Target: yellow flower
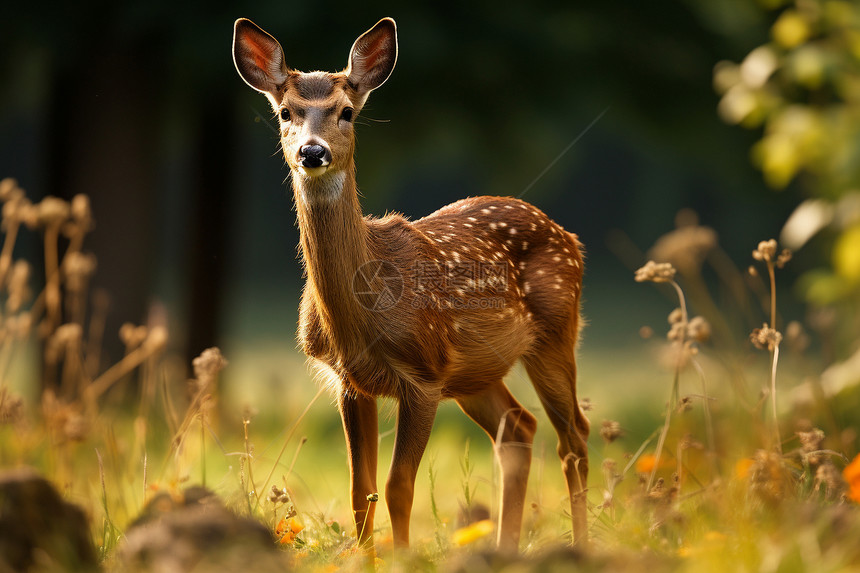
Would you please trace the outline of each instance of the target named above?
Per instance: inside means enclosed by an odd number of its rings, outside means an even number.
[[[494,529],[494,521],[486,519],[471,524],[455,531],[452,538],[453,543],[458,546],[462,546],[470,544],[492,533]]]

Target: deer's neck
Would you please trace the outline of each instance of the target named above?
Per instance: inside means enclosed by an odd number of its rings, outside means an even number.
[[[351,166],[348,170],[313,178],[305,178],[295,174],[293,181],[299,224],[301,246],[307,274],[307,287],[316,300],[321,317],[328,328],[337,331],[344,330],[344,334],[354,327],[354,321],[361,320],[365,310],[358,302],[353,292],[353,278],[360,267],[370,260],[367,244],[367,227],[362,214],[356,187],[354,170]]]

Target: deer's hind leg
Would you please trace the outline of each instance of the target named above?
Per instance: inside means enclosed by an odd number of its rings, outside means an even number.
[[[501,484],[502,488],[500,518],[497,540],[500,549],[512,552],[517,552],[519,542],[526,491],[531,459],[533,437],[536,429],[536,419],[511,394],[500,379],[480,394],[456,398],[461,409],[481,427],[491,437],[501,470]]]
[[[558,340],[550,341],[542,340],[522,359],[548,417],[555,429],[559,438],[557,450],[569,491],[572,520],[573,540],[575,544],[584,544],[587,540],[587,511],[586,498],[588,467],[587,439],[591,425],[578,405],[576,393],[576,370],[574,338],[561,337],[562,341],[571,340],[570,344],[559,344]]]

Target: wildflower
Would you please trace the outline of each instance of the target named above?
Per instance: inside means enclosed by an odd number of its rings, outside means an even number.
[[[458,529],[453,533],[452,542],[458,546],[464,546],[475,542],[485,537],[493,532],[495,527],[493,521],[489,519],[485,519],[471,524],[465,527]]]
[[[654,470],[657,460],[655,455],[651,454],[644,454],[637,459],[635,465],[636,472],[642,474],[650,474]]]
[[[766,349],[773,351],[780,343],[782,339],[781,333],[764,323],[761,329],[758,328],[754,329],[750,336],[750,339],[754,346],[759,349]]]
[[[860,504],[860,453],[843,469],[842,476],[848,485],[849,491],[846,497]]]
[[[660,283],[672,281],[676,273],[675,268],[669,263],[657,263],[650,259],[646,264],[635,272],[635,282],[644,282],[651,281],[656,283]]]
[[[275,530],[275,534],[281,544],[290,544],[294,542],[297,536],[304,528],[300,521],[294,517],[288,517],[280,520],[276,526]]]
[[[622,435],[623,431],[620,425],[617,421],[609,420],[603,420],[600,432],[601,437],[608,443],[612,443]]]
[[[750,476],[750,472],[754,463],[753,459],[749,458],[742,458],[735,463],[734,470],[734,475],[736,479],[741,480],[746,480]]]

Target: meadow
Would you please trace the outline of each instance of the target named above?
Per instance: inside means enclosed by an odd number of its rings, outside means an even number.
[[[476,180],[473,150],[487,154],[478,164],[504,184],[521,162],[499,159],[525,154],[529,169],[550,163],[522,194],[546,174],[562,189],[568,180],[554,165],[596,123],[643,153],[627,154],[596,138],[573,152],[586,167],[569,180],[585,190],[562,201],[603,245],[591,243],[583,294],[587,325],[578,354],[578,393],[589,420],[588,543],[572,547],[567,493],[556,453],[556,437],[521,365],[505,381],[518,400],[538,418],[519,554],[494,550],[500,476],[488,438],[451,403],[442,404],[417,479],[410,552],[394,553],[383,494],[376,497],[375,553],[358,548],[350,507],[346,448],[334,398],[317,384],[295,345],[293,324],[251,337],[284,317],[273,308],[296,307],[299,299],[257,279],[295,254],[279,240],[232,245],[244,282],[220,276],[240,293],[259,298],[256,311],[215,333],[216,296],[202,297],[212,274],[198,273],[196,330],[224,342],[188,360],[166,305],[153,304],[146,322],[109,330],[112,293],[91,287],[98,272],[124,276],[138,261],[117,271],[90,251],[95,217],[87,194],[32,199],[11,177],[0,180],[0,571],[487,571],[860,572],[860,565],[860,176],[860,7],[840,0],[762,0],[757,7],[738,2],[661,5],[619,25],[614,8],[535,14],[525,36],[510,35],[508,45],[485,43],[477,57],[456,57],[476,93],[458,94],[476,107],[418,114],[444,100],[422,80],[452,73],[444,46],[475,33],[488,43],[523,27],[520,12],[473,13],[469,32],[417,9],[412,23],[412,83],[387,102],[403,121],[369,138],[362,176],[384,189],[407,188],[416,211]],[[167,2],[148,16],[154,26],[126,60],[106,59],[102,68],[153,64],[149,77],[163,76],[161,52],[149,50],[152,38],[175,34],[177,80],[170,106],[141,92],[127,104],[125,83],[96,82],[106,97],[90,100],[93,81],[75,66],[103,69],[68,58],[72,70],[51,83],[29,69],[27,26],[10,58],[27,63],[13,85],[38,90],[75,81],[93,110],[113,109],[119,119],[68,125],[56,150],[77,146],[89,161],[43,176],[64,191],[83,188],[93,167],[110,167],[135,155],[110,141],[135,142],[132,128],[155,123],[147,113],[127,113],[144,103],[172,116],[169,135],[148,140],[176,179],[159,196],[156,169],[136,168],[100,184],[120,230],[100,245],[121,245],[111,260],[125,263],[122,250],[165,258],[165,283],[191,282],[182,266],[204,265],[230,249],[220,226],[232,207],[224,189],[241,170],[244,218],[230,238],[257,233],[259,211],[288,210],[289,197],[246,193],[270,176],[218,157],[227,136],[242,150],[273,144],[265,118],[215,97],[202,103],[178,87],[193,70],[210,74],[201,86],[236,78],[226,56],[226,15],[212,11],[210,24],[190,33]],[[729,186],[742,178],[690,175],[696,154],[661,155],[659,135],[675,131],[680,146],[729,161],[704,162],[717,172],[747,152],[763,183],[795,203],[778,238],[772,226],[740,251],[734,242],[760,227],[762,211],[783,222],[782,211],[761,184]],[[509,56],[522,56],[521,44],[534,44],[547,58],[530,79],[564,80],[568,119],[597,102],[603,111],[570,144],[555,91],[538,101],[514,101]],[[172,224],[168,247],[132,243],[121,227],[135,218]],[[381,400],[379,482],[382,489],[394,439],[394,406]],[[61,111],[46,115],[21,94],[40,131],[82,107],[57,98]],[[120,217],[116,210],[158,195],[163,218]],[[212,250],[181,244],[191,214],[205,222]],[[308,11],[291,30],[310,42],[331,16]],[[175,191],[188,182],[181,159],[201,169],[199,205]],[[684,196],[716,208],[700,217],[693,211],[661,212]],[[234,134],[193,129],[234,112]],[[728,48],[747,54],[740,60],[697,65]],[[657,225],[655,214],[670,224],[650,246],[636,243]],[[703,133],[690,112],[701,108],[719,127]],[[390,207],[385,192],[363,198],[374,213]],[[603,275],[609,255],[629,269],[623,277]],[[622,177],[628,155],[639,161],[639,179]],[[656,97],[643,97],[642,79],[664,84]],[[755,139],[723,137],[732,127],[751,129]],[[620,60],[601,36],[617,29]],[[123,21],[143,24],[147,16],[132,7]],[[30,133],[9,161],[24,161]],[[518,122],[512,104],[531,111],[519,115],[543,120]],[[179,152],[185,136],[203,150]],[[53,48],[66,51],[66,23]],[[704,33],[718,45],[697,53]],[[561,67],[577,69],[570,79],[557,77]],[[84,42],[78,56],[100,52]],[[760,204],[751,216],[745,194]],[[515,131],[484,129],[491,121]],[[561,208],[551,217],[574,222]]]
[[[639,345],[582,351],[581,394],[592,423],[588,493],[590,545],[571,548],[566,492],[554,450],[555,439],[524,373],[518,366],[507,381],[520,400],[539,416],[520,557],[494,552],[497,476],[488,439],[450,404],[442,408],[418,478],[411,553],[394,556],[385,511],[377,511],[376,559],[356,547],[347,494],[346,451],[333,399],[315,385],[297,353],[281,353],[287,384],[254,383],[251,365],[231,365],[216,347],[203,352],[188,369],[171,351],[165,324],[124,325],[118,333],[103,332],[105,305],[87,286],[98,264],[83,246],[93,224],[89,200],[81,194],[69,202],[50,197],[33,204],[12,179],[0,182],[4,235],[0,261],[3,313],[0,347],[0,453],[3,469],[31,467],[58,491],[62,499],[34,498],[35,513],[15,514],[8,488],[0,506],[0,525],[33,532],[34,570],[102,569],[113,570],[230,570],[279,567],[315,571],[384,570],[403,565],[424,571],[614,570],[733,571],[846,571],[860,569],[860,459],[857,455],[858,356],[825,366],[822,357],[839,353],[826,345],[844,344],[842,316],[810,316],[810,325],[781,318],[777,284],[792,256],[772,239],[751,246],[749,260],[728,265],[713,232],[688,213],[648,252],[663,263],[648,262],[629,277],[665,295],[665,324],[618,326],[639,331]],[[72,535],[56,506],[65,502],[82,508],[89,526],[84,536],[97,556],[92,563],[78,562],[67,546]],[[32,263],[14,256],[17,237],[35,233],[42,241],[45,283],[37,286]],[[393,428],[393,416],[381,416],[380,471],[388,464]],[[127,350],[118,362],[106,365],[101,349],[105,337],[118,335]],[[154,534],[158,525],[201,505],[209,510],[181,526],[173,521],[168,538]],[[260,412],[243,405],[237,387],[263,394],[257,402],[277,404]],[[622,377],[626,397],[612,386]],[[712,289],[735,298],[712,299]]]

